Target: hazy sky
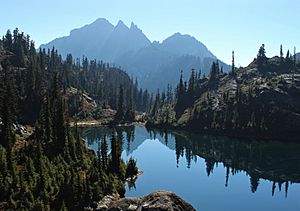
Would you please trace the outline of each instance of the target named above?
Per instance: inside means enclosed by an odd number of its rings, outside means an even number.
[[[38,46],[57,37],[68,35],[71,29],[80,27],[92,22],[98,18],[105,18],[115,25],[120,18],[125,24],[130,25],[131,21],[137,24],[149,38],[152,41],[156,40],[161,41],[176,32],[192,35],[202,42],[218,57],[227,63],[231,63],[231,51],[236,50],[236,64],[246,65],[254,58],[260,45],[264,42],[266,46],[267,56],[278,54],[281,42],[285,51],[288,49],[293,50],[294,45],[300,49],[300,0],[205,0],[151,0],[147,1],[139,0],[37,0],[7,0],[1,2],[0,23],[0,34],[3,35],[7,29],[13,29],[17,27],[31,36]]]

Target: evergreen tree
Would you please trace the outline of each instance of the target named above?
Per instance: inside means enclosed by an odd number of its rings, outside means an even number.
[[[46,95],[44,101],[45,99],[43,106],[44,104],[43,111],[43,124],[45,132],[45,144],[47,145],[51,144],[52,138],[52,126],[51,117],[50,102],[49,97],[50,96]]]
[[[290,58],[290,51],[288,50],[286,55],[286,59],[289,60]]]
[[[115,121],[118,122],[122,121],[124,117],[124,100],[123,95],[124,95],[123,91],[123,87],[121,84],[119,90],[118,106],[117,112],[115,116]]]
[[[125,121],[128,122],[133,122],[135,118],[135,115],[133,109],[133,98],[131,89],[128,91],[130,92],[129,97],[129,101],[127,105],[127,109],[125,114],[124,117]]]
[[[195,91],[196,79],[194,68],[191,73],[188,85],[187,94],[188,94],[188,98],[190,102],[194,102],[195,95]]]
[[[177,117],[181,115],[181,114],[184,110],[186,105],[185,98],[186,100],[186,89],[185,85],[183,81],[183,72],[181,71],[179,83],[176,90],[176,102],[175,109],[176,115]]]
[[[154,116],[161,104],[160,94],[159,89],[158,89],[155,99],[153,107],[151,112],[152,116]]]
[[[294,68],[296,68],[296,59],[297,61],[296,52],[296,47],[294,47],[294,53],[293,58]]]
[[[167,90],[167,103],[171,103],[173,100],[172,86],[168,83]]]
[[[283,54],[282,43],[280,46],[280,61],[282,65],[283,62]]]
[[[13,51],[13,42],[12,35],[10,30],[8,30],[6,34],[4,39],[3,40],[3,44],[4,48],[8,50],[9,51]]]
[[[0,187],[0,208],[7,210],[57,210],[61,209],[82,210],[94,201],[99,201],[103,195],[116,193],[118,191],[120,195],[124,195],[124,178],[126,167],[121,158],[122,148],[122,137],[119,135],[109,162],[108,159],[108,148],[105,139],[99,148],[98,161],[94,154],[90,152],[79,135],[77,124],[75,122],[75,139],[70,130],[68,115],[71,109],[72,103],[77,107],[83,106],[82,99],[89,101],[89,96],[96,100],[97,104],[117,107],[116,99],[117,87],[123,84],[123,108],[134,107],[139,101],[143,101],[144,109],[150,106],[150,95],[147,90],[137,91],[137,84],[133,85],[126,73],[119,69],[103,63],[98,63],[94,60],[89,63],[85,57],[82,66],[77,59],[77,64],[73,64],[73,59],[70,54],[64,62],[55,48],[47,50],[41,48],[37,54],[35,48],[29,36],[16,29],[11,35],[10,30],[3,39],[3,49],[0,42],[1,59],[0,84]],[[18,141],[16,145],[15,131],[18,127],[17,122],[34,126],[32,133],[26,140]],[[71,104],[69,100],[74,93],[80,95],[81,101],[75,99]],[[96,98],[101,86],[102,97]],[[115,101],[109,105],[108,100],[113,97]],[[109,166],[113,163],[114,170]],[[132,102],[128,99],[131,95]],[[97,161],[98,165],[92,165]],[[101,171],[104,169],[112,171]]]
[[[258,68],[262,68],[267,59],[266,55],[265,46],[263,43],[262,45],[259,49],[257,56],[257,62]]]
[[[3,97],[1,109],[1,117],[2,121],[1,130],[1,143],[8,151],[9,152],[12,148],[15,142],[15,139],[14,124],[16,120],[15,114],[16,112],[15,90],[14,82],[12,77],[10,68],[8,66],[4,67],[3,92]]]
[[[177,89],[177,98],[181,98],[185,93],[184,85],[183,80],[183,71],[181,71],[179,83]]]
[[[235,62],[234,51],[232,51],[232,66],[231,75],[234,76],[235,76]]]
[[[219,67],[218,63],[214,62],[213,61],[211,68],[209,76],[209,79],[208,84],[209,82],[209,87],[213,89],[216,88],[217,83],[219,78]]]

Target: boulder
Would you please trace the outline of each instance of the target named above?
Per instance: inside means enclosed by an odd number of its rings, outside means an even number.
[[[129,198],[131,197],[119,199],[111,197],[105,197],[105,203],[103,203],[103,199],[99,204],[106,206],[97,206],[98,209],[94,209],[97,210],[120,211],[130,211],[134,210],[141,211],[192,211],[196,210],[193,207],[178,196],[175,193],[167,191],[157,191],[149,194],[149,195],[143,197]]]

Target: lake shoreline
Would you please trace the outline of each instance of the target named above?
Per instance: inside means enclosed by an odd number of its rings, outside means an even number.
[[[76,122],[74,121],[70,122],[70,127],[75,127],[77,123],[77,127],[82,128],[94,127],[111,126],[118,126],[116,127],[125,126],[145,126],[146,124],[146,122],[138,122],[124,123],[113,125],[109,123],[106,123],[100,120],[83,120]]]
[[[239,132],[234,131],[230,131],[202,130],[198,130],[184,126],[165,125],[157,124],[153,124],[148,122],[146,122],[145,127],[149,129],[156,129],[172,131],[178,131],[189,132],[197,134],[207,135],[220,136],[224,136],[230,138],[242,138],[251,141],[255,140],[270,141],[288,142],[292,143],[296,143],[300,144],[299,138],[295,137],[287,136],[283,137],[281,134],[281,136],[271,135],[265,134],[267,135],[259,135],[254,133],[256,132],[250,133],[245,132],[247,131]]]
[[[262,204],[268,203],[274,209],[280,205],[290,208],[296,204],[295,195],[295,190],[299,191],[299,153],[300,145],[278,142],[251,141],[234,139],[189,133],[182,130],[148,130],[144,127],[120,127],[116,129],[122,138],[122,158],[127,161],[131,157],[137,160],[137,166],[145,172],[132,185],[126,184],[125,198],[140,197],[156,190],[170,190],[178,194],[198,210],[203,209],[221,210],[221,206],[229,206],[224,200],[231,204],[237,194],[244,194],[239,210],[243,210],[243,206],[249,207],[253,210],[258,210]],[[107,132],[105,127],[79,130],[90,143],[90,148],[97,150],[104,131]],[[212,205],[210,199],[204,197],[208,195],[214,195],[215,191],[221,194],[211,200],[223,205]],[[262,200],[256,198],[253,204],[253,197],[259,196],[263,193]],[[237,190],[235,185],[240,185],[241,189]],[[106,138],[108,141],[110,136],[108,131]],[[275,201],[273,196],[281,198]],[[235,182],[239,179],[239,184]],[[258,195],[253,195],[256,191]],[[199,198],[204,199],[199,202]]]
[[[156,129],[165,130],[178,131],[189,132],[197,134],[209,135],[220,136],[224,136],[230,138],[241,138],[246,139],[250,141],[256,140],[271,141],[298,143],[300,144],[299,139],[291,136],[287,136],[283,137],[284,136],[268,135],[261,135],[255,134],[255,132],[251,133],[247,133],[246,131],[241,132],[227,131],[205,130],[201,130],[201,131],[191,128],[184,126],[165,125],[161,125],[149,123],[149,121],[145,122],[139,122],[123,123],[114,125],[110,123],[104,122],[100,120],[81,120],[77,122],[74,121],[70,122],[70,127],[75,127],[76,122],[77,123],[77,127],[82,128],[106,127],[122,127],[139,126],[143,126],[149,129]]]

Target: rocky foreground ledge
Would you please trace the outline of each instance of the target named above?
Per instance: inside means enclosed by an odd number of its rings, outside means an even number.
[[[93,205],[85,210],[116,211],[131,211],[135,210],[140,211],[196,211],[193,207],[178,196],[175,193],[167,191],[158,191],[150,193],[148,196],[133,198],[123,198],[119,199],[118,197],[108,196],[104,197],[102,201]]]

